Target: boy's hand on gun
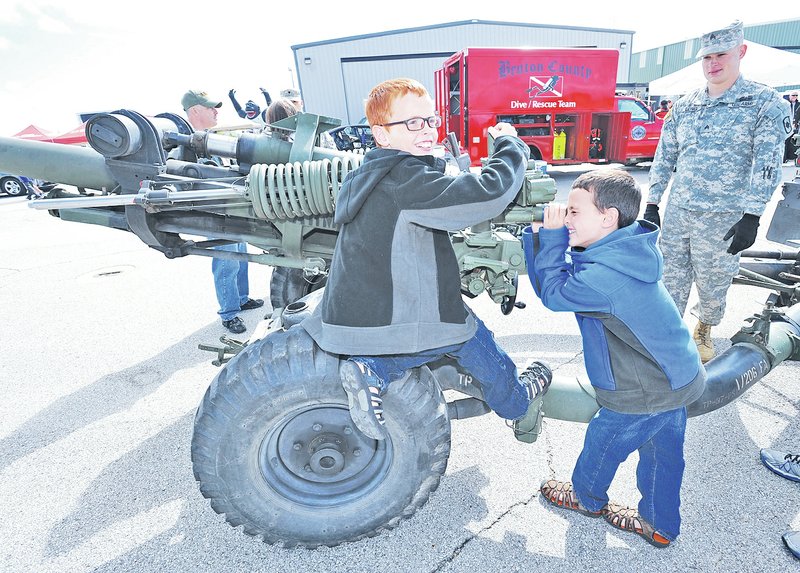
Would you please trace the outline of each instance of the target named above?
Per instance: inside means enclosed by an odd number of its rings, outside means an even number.
[[[543,227],[549,229],[557,229],[563,227],[565,224],[566,210],[566,205],[559,203],[552,202],[544,206],[543,221]]]
[[[496,139],[499,137],[504,135],[517,136],[517,132],[515,128],[511,125],[505,122],[501,122],[493,126],[488,128],[488,132],[492,137]]]

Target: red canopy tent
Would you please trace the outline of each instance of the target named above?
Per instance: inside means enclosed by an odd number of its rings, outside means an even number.
[[[85,122],[67,132],[57,136],[53,137],[52,141],[56,143],[69,144],[86,144],[87,140],[85,134]]]
[[[52,135],[35,125],[31,124],[19,132],[13,135],[13,137],[34,141],[53,142]]]

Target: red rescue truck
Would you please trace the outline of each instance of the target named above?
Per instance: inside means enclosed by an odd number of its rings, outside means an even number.
[[[501,121],[514,125],[520,138],[531,147],[531,157],[553,164],[592,162],[620,162],[628,164],[653,159],[663,124],[644,102],[632,97],[615,95],[619,54],[616,50],[588,49],[467,48],[451,56],[435,74],[436,107],[443,120],[440,132],[442,138],[449,132],[455,133],[460,144],[469,154],[473,165],[479,165],[481,157],[487,157],[487,128]]]

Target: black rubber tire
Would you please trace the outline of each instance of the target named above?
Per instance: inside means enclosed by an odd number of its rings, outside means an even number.
[[[0,190],[11,196],[19,196],[27,194],[27,189],[20,179],[12,176],[8,176],[0,178]]]
[[[245,533],[262,538],[264,542],[291,547],[332,546],[374,535],[411,516],[437,487],[446,467],[450,449],[450,427],[444,398],[428,368],[413,371],[408,378],[392,383],[384,397],[388,439],[377,441],[369,439],[353,427],[338,375],[339,358],[321,351],[300,326],[277,332],[245,348],[214,379],[196,413],[192,446],[193,471],[203,495],[210,499],[212,508],[234,526],[242,526]]]
[[[306,295],[323,287],[326,282],[326,277],[322,275],[314,277],[306,277],[302,269],[298,269],[286,267],[274,267],[272,273],[270,283],[270,301],[273,309],[282,308]]]

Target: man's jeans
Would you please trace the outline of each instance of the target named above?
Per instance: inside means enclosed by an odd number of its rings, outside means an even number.
[[[576,464],[572,477],[574,491],[583,507],[591,511],[599,511],[609,501],[607,491],[620,464],[633,452],[638,450],[637,485],[642,497],[638,507],[639,514],[660,533],[668,539],[673,540],[678,536],[680,529],[680,490],[684,469],[683,446],[687,415],[684,407],[673,410],[650,414],[623,414],[602,407],[589,423],[586,433],[584,446]]]
[[[413,354],[377,356],[353,356],[352,359],[368,366],[382,381],[381,394],[385,391],[389,383],[403,377],[407,370],[438,360],[446,355],[453,358],[480,383],[486,403],[500,416],[507,419],[518,419],[526,413],[530,402],[529,395],[525,387],[519,382],[515,364],[505,352],[496,344],[492,332],[475,316],[478,328],[474,336],[464,343],[432,349]]]
[[[244,261],[231,260],[218,258],[212,258],[212,271],[214,278],[214,283],[217,299],[220,306],[218,313],[223,321],[230,320],[238,315],[241,305],[247,301],[249,296],[248,263]],[[247,252],[246,243],[237,243],[215,247],[215,249],[236,252]]]

